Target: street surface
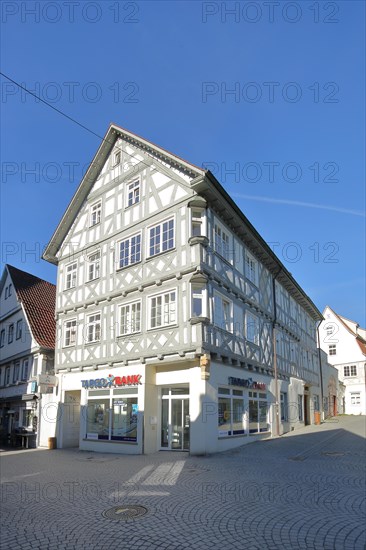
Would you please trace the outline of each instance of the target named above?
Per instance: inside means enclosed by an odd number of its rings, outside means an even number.
[[[1,452],[1,550],[69,549],[88,550],[94,549],[165,550],[201,549],[290,550],[304,549],[329,550],[362,550],[366,548],[365,527],[365,417],[338,417],[319,426],[310,426],[279,438],[251,444],[229,452],[205,457],[190,457],[187,453],[161,452],[146,456],[126,456],[66,450],[26,450]],[[115,507],[115,520],[102,514]],[[127,505],[143,507],[132,513]],[[140,510],[146,514],[137,517],[130,516]]]

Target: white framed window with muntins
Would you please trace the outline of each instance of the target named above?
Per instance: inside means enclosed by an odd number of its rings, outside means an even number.
[[[65,290],[68,290],[76,287],[77,281],[77,264],[78,263],[74,262],[70,264],[68,264],[65,268],[65,287],[64,285]]]
[[[87,317],[87,324],[86,339],[87,343],[91,343],[100,341],[101,337],[101,313],[96,313]]]
[[[258,263],[256,259],[247,251],[246,250],[245,259],[245,274],[248,280],[249,279],[254,285],[258,286]]]
[[[64,325],[64,345],[65,347],[72,346],[76,344],[77,330],[77,323],[76,319],[71,319],[67,321],[66,321]]]
[[[228,233],[224,229],[221,224],[215,223],[214,228],[214,250],[227,261],[230,262],[232,254],[230,254],[230,237]]]
[[[175,221],[173,217],[148,228],[148,253],[149,257],[151,257],[166,251],[173,249],[175,246]]]
[[[259,318],[255,315],[248,311],[245,314],[245,336],[248,341],[258,346],[260,342],[260,325]]]
[[[215,291],[214,296],[214,322],[215,326],[226,331],[232,332],[233,328],[233,303],[228,299]]]
[[[130,207],[136,204],[140,203],[141,197],[141,184],[140,180],[136,180],[132,182],[127,184],[126,189],[126,207]]]
[[[122,336],[141,332],[141,301],[137,301],[122,305],[119,308],[119,316],[120,322],[119,331],[119,335]]]
[[[121,269],[132,265],[137,263],[141,261],[141,233],[137,234],[129,237],[117,243],[117,269]]]
[[[173,325],[177,322],[177,290],[172,290],[161,294],[148,297],[148,325],[149,329],[153,329]]]
[[[92,227],[101,223],[101,215],[102,205],[101,201],[98,201],[90,206],[89,217],[89,226]]]
[[[87,281],[89,282],[93,280],[98,279],[100,276],[100,271],[101,255],[100,250],[97,250],[87,256]]]

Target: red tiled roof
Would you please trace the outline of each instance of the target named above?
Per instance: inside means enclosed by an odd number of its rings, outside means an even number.
[[[356,340],[360,348],[362,353],[366,356],[366,344],[358,338]]]
[[[33,336],[39,345],[44,348],[55,349],[56,329],[55,314],[56,292],[56,286],[35,276],[9,265],[6,265],[14,286],[18,299],[23,305],[30,327]]]

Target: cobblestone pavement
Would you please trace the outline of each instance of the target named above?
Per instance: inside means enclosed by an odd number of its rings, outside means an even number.
[[[126,456],[66,450],[42,450],[1,452],[1,549],[113,549],[166,549],[172,550],[195,549],[235,549],[258,550],[273,549],[360,550],[365,548],[365,417],[339,417],[320,426],[310,426],[279,438],[251,444],[225,453],[204,457],[191,457],[186,453],[162,452],[147,456]],[[140,505],[147,509],[146,515],[133,519],[125,519],[127,505]],[[101,514],[116,506],[118,519],[109,519]]]

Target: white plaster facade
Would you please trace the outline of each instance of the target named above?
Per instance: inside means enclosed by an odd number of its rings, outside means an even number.
[[[55,420],[58,444],[96,450],[127,453],[153,452],[159,449],[178,449],[197,454],[220,451],[254,440],[295,429],[314,421],[314,403],[320,400],[319,364],[316,343],[316,323],[322,315],[210,172],[197,167],[112,124],[45,252],[44,258],[58,266],[56,311],[58,331],[55,367],[60,382],[55,397]]]
[[[22,273],[29,278],[29,274],[6,265],[0,282],[0,432],[2,441],[6,443],[11,441],[11,435],[20,428],[26,429],[29,433],[33,432],[35,436],[31,441],[32,446],[47,445],[47,438],[52,435],[52,426],[47,422],[42,423],[42,406],[53,398],[44,392],[51,391],[44,387],[38,385],[39,375],[52,374],[54,370],[54,349],[42,346],[36,339],[31,327],[27,313],[27,308],[20,298],[17,292],[17,286],[12,277],[11,273],[16,273],[18,278],[22,278]]]
[[[345,414],[366,415],[366,409],[366,333],[365,329],[360,328],[358,324],[336,313],[328,305],[323,313],[324,319],[319,328],[319,344],[323,351],[327,354],[329,363],[337,369],[340,382],[344,383],[345,389]]]

